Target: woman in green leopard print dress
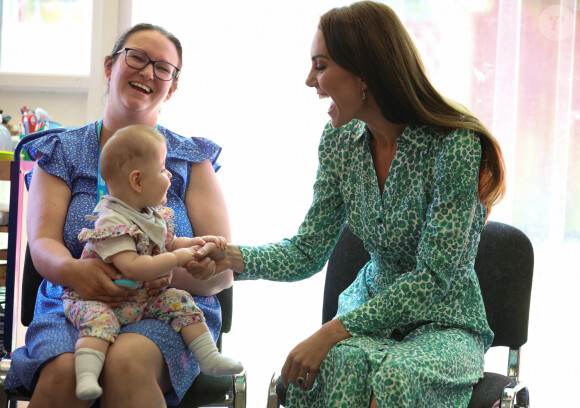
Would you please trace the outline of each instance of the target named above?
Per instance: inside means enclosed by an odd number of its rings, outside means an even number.
[[[277,243],[254,247],[230,245],[227,250],[210,254],[220,269],[230,268],[239,274],[235,279],[303,280],[322,270],[346,223],[363,241],[372,258],[359,273],[354,283],[340,295],[338,316],[292,350],[282,370],[282,380],[288,386],[287,407],[467,407],[473,386],[483,374],[484,353],[494,338],[488,324],[474,265],[479,239],[489,209],[504,193],[503,161],[498,143],[477,119],[440,96],[429,83],[411,39],[390,7],[372,2],[361,2],[323,14],[312,45],[312,67],[305,84],[315,88],[320,96],[333,98],[329,111],[330,121],[323,133],[319,149],[319,165],[312,204],[296,236]]]

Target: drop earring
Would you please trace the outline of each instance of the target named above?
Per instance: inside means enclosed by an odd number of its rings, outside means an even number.
[[[366,99],[366,94],[365,89],[362,89],[362,93],[361,97],[362,101],[365,101]]]

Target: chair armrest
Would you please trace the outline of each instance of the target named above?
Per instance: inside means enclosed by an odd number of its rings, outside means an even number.
[[[501,401],[501,408],[529,408],[529,392],[528,387],[523,383],[519,383],[513,382],[506,386],[503,391]]]
[[[281,373],[275,372],[272,377],[269,387],[268,392],[267,408],[278,408],[281,406],[277,391],[278,385],[281,381]]]
[[[11,362],[11,358],[9,357],[5,357],[1,359],[0,364],[0,386],[3,390],[4,383],[6,378],[6,376],[10,368]]]
[[[246,408],[246,390],[247,384],[246,373],[245,369],[243,372],[234,376],[234,408]]]

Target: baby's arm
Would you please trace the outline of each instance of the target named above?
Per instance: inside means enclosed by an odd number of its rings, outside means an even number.
[[[139,255],[134,251],[123,251],[111,256],[111,261],[126,278],[136,281],[149,281],[168,274],[174,267],[183,266],[194,259],[196,248],[179,248],[172,251],[153,256],[145,255]]]
[[[171,251],[180,248],[185,248],[196,247],[196,249],[203,247],[207,243],[213,243],[221,250],[227,249],[227,242],[224,237],[218,236],[206,235],[208,236],[196,237],[192,238],[184,237],[177,237],[172,240],[166,244],[167,251]]]

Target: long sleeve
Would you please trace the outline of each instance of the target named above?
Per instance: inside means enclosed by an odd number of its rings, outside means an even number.
[[[470,327],[481,333],[490,334],[482,307],[481,296],[473,268],[476,247],[485,214],[478,197],[478,180],[480,156],[481,152],[478,137],[463,130],[458,130],[448,135],[443,141],[434,158],[432,198],[427,208],[418,243],[415,267],[407,271],[400,271],[390,284],[361,306],[342,315],[340,319],[352,336],[383,333],[398,329],[404,332],[430,322],[437,322],[443,325]],[[380,267],[380,262],[374,262],[375,267]]]
[[[325,265],[332,250],[345,223],[345,208],[339,189],[339,184],[337,168],[333,163],[320,160],[324,155],[324,150],[329,132],[327,128],[323,134],[319,150],[319,165],[314,186],[313,201],[295,237],[256,247],[240,246],[245,264],[244,273],[236,277],[237,280],[264,279],[276,281],[293,281],[305,279],[320,271]]]
[[[397,140],[397,150],[382,194],[378,187],[370,146],[371,136],[363,122],[354,121],[339,129],[326,126],[319,148],[319,165],[312,204],[296,236],[276,243],[255,247],[240,247],[245,263],[244,273],[235,279],[264,279],[286,281],[305,279],[323,268],[346,222],[352,231],[362,239],[372,259],[359,273],[353,284],[342,293],[339,299],[338,316],[352,336],[368,335],[389,337],[395,329],[404,334],[424,324],[437,323],[447,327],[461,327],[482,335],[488,346],[493,336],[487,322],[478,282],[473,266],[481,231],[485,222],[486,210],[478,198],[479,165],[481,154],[479,137],[472,131],[435,129],[427,126],[409,125]]]

